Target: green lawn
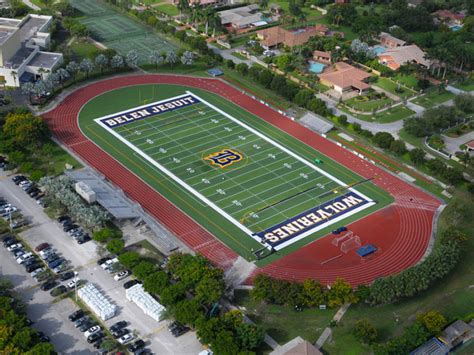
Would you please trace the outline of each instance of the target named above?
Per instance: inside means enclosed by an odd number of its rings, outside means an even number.
[[[393,103],[393,100],[387,97],[376,99],[371,99],[365,95],[363,96],[357,96],[350,99],[344,102],[344,104],[356,110],[361,111],[365,111],[369,112],[380,109],[384,107]]]
[[[395,82],[399,82],[406,86],[407,86],[410,88],[416,88],[418,81],[418,79],[413,74],[407,75],[403,75],[399,73],[398,73],[392,78]]]
[[[473,91],[474,89],[474,79],[469,79],[462,82],[459,82],[452,86],[465,91]]]
[[[321,12],[316,9],[311,9],[310,7],[306,6],[302,8],[302,12],[304,13],[306,21],[310,21],[316,19],[322,16]],[[269,8],[271,4],[278,4],[286,14],[287,13],[289,12],[289,4],[288,0],[271,0],[269,3],[268,8]]]
[[[370,122],[389,123],[404,119],[416,113],[403,105],[398,105],[394,107],[388,109],[374,115],[370,114],[366,115],[353,113],[346,108],[341,105],[337,106],[340,110],[350,114],[362,120]]]
[[[161,4],[153,7],[155,9],[169,16],[175,16],[179,14],[179,11],[176,6],[173,6],[175,5],[164,3],[166,4]]]
[[[69,48],[74,54],[80,58],[88,58],[92,59],[96,57],[98,54],[102,52],[102,50],[98,48],[93,44],[88,42],[78,42],[76,39]]]
[[[403,87],[400,88],[404,91],[400,93],[396,91],[398,85],[387,78],[381,77],[379,77],[377,82],[373,84],[373,85],[381,88],[403,99],[412,96],[415,92],[407,88]]]
[[[450,223],[456,223],[456,226],[471,235],[464,248],[464,254],[462,260],[451,274],[435,285],[429,290],[418,295],[411,299],[392,304],[373,307],[362,305],[351,306],[343,318],[339,326],[334,329],[333,341],[326,344],[323,348],[330,354],[367,354],[369,349],[358,344],[351,334],[352,329],[356,321],[360,319],[368,319],[378,330],[380,342],[384,342],[392,337],[401,335],[404,327],[413,323],[417,314],[431,310],[440,311],[450,322],[472,313],[474,306],[473,272],[474,268],[474,238],[472,238],[472,230],[474,230],[474,219],[470,216],[474,205],[474,201],[464,192],[458,191],[455,195],[456,202],[452,201],[450,206],[445,209],[441,215],[438,231],[446,229]],[[457,205],[460,209],[454,209],[451,205]]]
[[[228,214],[251,230],[260,231],[272,226],[275,218],[285,217],[284,220],[294,215],[295,208],[305,210],[309,206],[314,206],[314,197],[300,199],[293,205],[293,197],[280,195],[310,182],[304,171],[308,166],[299,166],[300,162],[280,151],[278,159],[286,159],[285,163],[276,161],[276,151],[271,157],[269,152],[277,148],[266,142],[260,142],[260,138],[248,136],[250,131],[227,118],[214,114],[204,106],[193,113],[197,118],[188,122],[174,123],[175,116],[167,117],[174,124],[153,129],[150,143],[150,134],[140,137],[144,128],[136,127],[126,132],[119,126],[117,132],[142,150],[145,150],[170,171],[216,204]],[[120,89],[108,92],[92,100],[82,109],[79,120],[84,133],[176,205],[237,252],[250,260],[254,258],[251,248],[257,249],[260,245],[243,231],[206,202],[207,206],[203,206],[201,199],[183,188],[177,188],[177,181],[143,159],[91,119],[144,104],[144,98],[149,103],[184,93],[187,88],[173,85],[144,85]],[[213,94],[197,89],[191,89],[196,94],[278,142],[305,159],[310,160],[320,157],[324,162],[324,171],[348,183],[361,180],[359,176],[292,137],[226,100]],[[242,164],[235,167],[235,174],[230,174],[226,171],[225,179],[220,179],[221,170],[215,170],[201,159],[221,147],[237,146],[244,150]],[[371,184],[364,184],[356,189],[378,201],[376,205],[369,207],[359,214],[346,217],[345,221],[351,221],[381,208],[392,201],[389,195]],[[330,231],[331,225],[312,235],[302,239],[257,263],[263,265],[295,250]],[[198,129],[208,129],[208,139],[204,142],[188,137],[191,131],[199,134]],[[275,183],[276,187],[298,180],[297,184],[277,192],[270,180],[280,179],[282,173],[289,178]],[[274,169],[260,168],[248,171],[265,160],[265,166],[273,163]],[[205,121],[191,130],[180,124],[196,124],[198,118]],[[228,120],[221,126],[209,121],[208,114],[218,120]],[[313,189],[317,199],[334,198]],[[148,145],[159,142],[161,149],[157,150]],[[273,203],[280,199],[286,203],[277,206]],[[275,169],[283,169],[280,174],[273,176]],[[257,150],[266,146],[264,155]],[[271,202],[272,210],[265,209]],[[199,144],[192,149],[187,146]],[[246,139],[253,143],[245,143]]]
[[[235,290],[235,305],[245,308],[245,314],[250,317],[253,321],[262,326],[269,335],[281,345],[289,341],[298,336],[312,343],[316,342],[322,332],[330,323],[336,311],[333,309],[321,310],[314,308],[297,312],[289,306],[270,305],[254,301],[250,296],[248,291]]]
[[[438,88],[433,88],[423,95],[411,101],[418,105],[422,106],[426,108],[430,108],[439,104],[441,104],[449,100],[454,98],[454,94],[444,89],[440,94]]]

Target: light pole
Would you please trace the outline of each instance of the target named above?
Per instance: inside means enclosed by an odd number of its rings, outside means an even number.
[[[77,303],[77,278],[78,272],[74,271],[74,277],[75,285],[74,283],[75,291],[75,299]]]

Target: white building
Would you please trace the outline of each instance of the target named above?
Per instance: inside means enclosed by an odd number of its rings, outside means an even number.
[[[24,18],[20,20],[9,18],[0,18],[0,80],[5,80],[7,86],[19,87],[20,83],[46,76],[62,63],[64,56],[60,53],[54,53],[42,51],[48,47],[50,43],[50,35],[48,29],[52,21],[52,16],[46,16],[29,14]]]

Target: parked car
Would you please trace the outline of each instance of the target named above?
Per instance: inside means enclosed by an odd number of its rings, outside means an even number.
[[[23,245],[20,243],[17,243],[13,244],[7,247],[7,250],[11,252],[17,250],[15,249],[23,248]]]
[[[31,258],[33,258],[33,254],[29,252],[30,253],[26,253],[17,258],[16,260],[18,264],[22,264],[26,261]]]
[[[83,316],[85,317],[79,318],[79,319],[75,321],[74,326],[75,328],[79,328],[86,323],[91,321],[89,317],[87,316]]]
[[[63,263],[58,266],[54,268],[53,267],[53,272],[57,274],[58,274],[64,271],[65,269],[66,271],[67,265]]]
[[[131,352],[134,352],[140,349],[145,347],[146,344],[145,343],[142,339],[140,339],[131,344],[126,348]]]
[[[118,338],[120,338],[129,333],[129,330],[125,328],[120,329],[116,330],[118,331],[112,332],[112,336],[117,339]]]
[[[17,249],[13,251],[13,255],[15,258],[15,259],[22,255],[24,255],[26,252],[26,250],[21,248],[19,249]]]
[[[101,258],[97,261],[97,265],[99,265],[99,266],[106,262],[107,261],[112,259],[109,257],[103,257]]]
[[[83,317],[84,317],[85,314],[83,310],[81,309],[79,309],[68,316],[68,319],[73,322],[74,322]]]
[[[110,327],[110,331],[113,332],[123,328],[127,326],[127,322],[125,321],[120,321],[115,323]]]
[[[39,274],[47,270],[45,269],[47,268],[41,267],[37,269],[32,272],[31,271],[31,276],[34,277],[35,277]]]
[[[75,288],[76,284],[79,284],[81,280],[79,279],[75,280],[73,280],[68,283],[67,286],[70,290],[71,289]]]
[[[90,320],[82,324],[79,328],[80,331],[83,332],[87,331],[89,329],[93,326],[96,325],[93,321]]]
[[[27,260],[22,264],[25,269],[30,266],[34,264],[38,264],[39,262],[40,261],[33,256],[32,258],[28,258],[28,260]]]
[[[118,273],[114,276],[114,280],[119,281],[127,277],[128,275],[129,277],[130,272],[127,270],[123,271],[122,271]]]
[[[40,244],[35,248],[35,250],[36,252],[40,252],[45,249],[49,247],[50,245],[50,244],[45,242]]]
[[[68,220],[71,220],[71,217],[67,215],[63,215],[59,217],[58,216],[57,220],[59,223],[63,223]]]
[[[78,228],[78,225],[74,224],[68,224],[63,227],[63,231],[66,232],[70,231],[70,230]]]
[[[48,280],[40,286],[40,289],[44,291],[46,291],[50,290],[58,284],[55,280]]]
[[[138,280],[132,280],[125,282],[123,286],[126,289],[128,289],[137,284],[140,283]]]
[[[26,267],[26,272],[31,273],[41,268],[41,265],[35,262],[35,263],[30,265]]]
[[[4,247],[7,247],[18,242],[18,241],[15,237],[12,236],[4,238],[3,243]]]
[[[41,342],[49,342],[50,340],[50,338],[42,332],[40,331],[37,332],[38,336],[38,337],[40,341]]]
[[[12,181],[17,185],[18,185],[23,181],[27,180],[27,178],[25,176],[21,175],[17,175],[12,177]]]
[[[56,297],[67,292],[69,290],[63,285],[61,285],[51,290],[50,295],[54,297]]]
[[[119,261],[118,258],[116,258],[108,260],[100,265],[102,269],[103,268],[105,270],[109,269],[113,265]]]
[[[129,333],[125,335],[119,338],[118,337],[118,342],[123,345],[128,343],[134,339],[136,337],[133,334]]]
[[[93,343],[100,340],[101,339],[105,337],[105,334],[102,332],[97,332],[99,333],[95,333],[89,336],[88,335],[87,342],[89,343]]]
[[[55,268],[64,262],[64,259],[60,258],[58,259],[57,259],[49,263],[48,262],[48,266],[50,269],[54,269]]]
[[[74,272],[70,271],[63,273],[60,277],[60,281],[65,281],[70,279],[74,277]]]
[[[87,242],[91,241],[91,237],[88,235],[84,235],[82,236],[77,239],[77,243],[79,244],[83,244]]]
[[[84,334],[85,337],[87,337],[91,335],[100,331],[101,331],[101,327],[97,325],[95,326],[94,326],[88,329]]]
[[[60,258],[59,257],[55,252],[50,253],[52,254],[47,254],[47,257],[43,260],[45,260],[45,262],[49,263],[54,261]]]
[[[41,259],[46,260],[52,256],[53,256],[57,255],[55,251],[52,249],[48,249],[39,254],[41,258]],[[51,262],[51,259],[50,260]]]

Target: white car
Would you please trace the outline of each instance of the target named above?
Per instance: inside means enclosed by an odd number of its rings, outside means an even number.
[[[101,327],[97,325],[95,326],[94,326],[90,328],[85,332],[84,331],[84,336],[87,338],[91,335],[96,333],[100,331],[101,329]]]
[[[118,339],[118,342],[123,345],[128,343],[134,339],[136,337],[133,334],[129,333],[123,336]]]
[[[82,280],[78,279],[77,280],[73,280],[68,283],[67,286],[67,287],[71,289],[75,288],[76,284],[80,284],[78,283]]]
[[[23,245],[19,243],[15,243],[17,244],[14,244],[8,247],[7,250],[11,252],[22,247],[23,247]]]
[[[129,271],[127,270],[117,273],[114,277],[114,280],[119,281],[127,277],[128,275],[129,277]]]
[[[18,264],[21,264],[28,260],[28,259],[33,257],[32,253],[30,252],[25,254],[24,254],[17,258],[16,260]]]
[[[111,259],[106,261],[100,265],[104,270],[106,270],[111,267],[111,266],[119,261],[118,258],[113,258],[115,259]]]

